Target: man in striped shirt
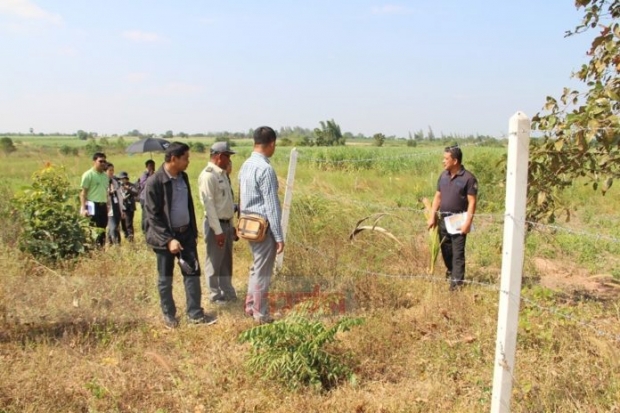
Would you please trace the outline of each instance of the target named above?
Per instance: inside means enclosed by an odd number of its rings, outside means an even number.
[[[250,271],[245,307],[246,314],[252,317],[260,324],[270,323],[274,320],[269,314],[268,291],[276,256],[284,250],[283,234],[281,224],[281,208],[278,196],[278,181],[275,171],[271,165],[269,158],[274,154],[276,147],[276,133],[271,127],[263,126],[256,129],[254,133],[254,148],[252,153],[242,166],[239,172],[240,192],[240,211],[242,215],[251,214],[260,215],[268,221],[270,227],[263,242],[250,242],[250,246],[253,256],[253,265]]]

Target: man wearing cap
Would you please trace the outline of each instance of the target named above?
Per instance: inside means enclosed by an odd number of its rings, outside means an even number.
[[[200,196],[205,212],[204,229],[207,255],[205,269],[210,295],[210,299],[213,303],[220,304],[237,300],[236,292],[232,284],[233,261],[232,252],[232,247],[235,231],[232,221],[234,214],[234,205],[231,184],[226,171],[230,163],[230,158],[235,152],[231,150],[228,142],[222,141],[212,145],[210,152],[210,161],[198,177]]]
[[[122,204],[124,208],[124,218],[121,222],[121,226],[125,237],[128,241],[132,242],[134,238],[134,228],[133,223],[136,207],[136,198],[139,194],[139,190],[131,183],[127,172],[124,171],[119,174],[119,179],[121,186]]]

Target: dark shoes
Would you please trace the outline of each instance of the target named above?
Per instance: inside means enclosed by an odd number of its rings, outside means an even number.
[[[177,318],[173,316],[169,315],[164,315],[164,324],[167,329],[175,329],[179,326],[179,322]]]
[[[237,301],[237,297],[219,297],[210,301],[213,302],[211,303],[218,305],[224,305],[235,302]]]
[[[206,326],[215,324],[219,320],[215,317],[206,314],[201,317],[197,318],[190,318],[188,321],[190,325],[206,325]]]
[[[462,290],[463,286],[463,284],[459,283],[451,283],[449,289],[449,291],[454,292]]]
[[[217,323],[217,318],[213,316],[207,315],[206,314],[201,317],[195,318],[189,318],[187,322],[191,325],[211,325]],[[179,321],[176,317],[169,315],[164,315],[164,326],[168,329],[172,330],[179,327]]]

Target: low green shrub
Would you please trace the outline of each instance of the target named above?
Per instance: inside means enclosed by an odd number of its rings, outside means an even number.
[[[337,333],[347,331],[352,327],[359,325],[364,321],[360,318],[343,317],[330,327],[312,317],[313,301],[306,301],[284,319],[273,323],[254,327],[240,334],[239,339],[252,345],[251,351],[247,365],[250,370],[268,379],[275,380],[292,389],[309,386],[317,390],[328,390],[345,378],[352,382],[356,379],[350,368],[333,349],[326,350],[326,346],[334,342]]]

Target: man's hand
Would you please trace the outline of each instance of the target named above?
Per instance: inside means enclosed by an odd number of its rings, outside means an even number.
[[[461,234],[468,234],[471,230],[471,226],[472,222],[470,221],[466,221],[460,228]]]
[[[183,249],[179,241],[175,239],[173,239],[168,242],[168,249],[171,254],[175,255],[180,253]]]
[[[215,235],[215,237],[216,243],[219,248],[223,248],[226,240],[226,237],[224,233],[220,233],[222,234]]]
[[[430,229],[436,226],[437,224],[437,213],[433,214],[429,218],[427,222],[427,229]]]
[[[276,254],[279,254],[283,252],[284,248],[284,242],[276,242]]]

